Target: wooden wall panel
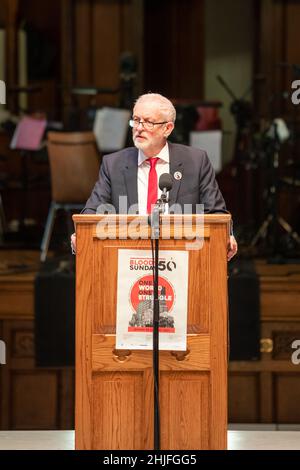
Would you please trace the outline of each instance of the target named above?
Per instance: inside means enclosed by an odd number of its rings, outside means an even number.
[[[85,1],[76,1],[74,8],[74,50],[74,57],[76,65],[76,76],[73,78],[76,85],[81,86],[88,85],[93,83],[92,74],[93,69],[92,66],[93,44],[93,30],[91,26],[93,15],[93,10],[91,2]]]
[[[70,91],[74,78],[74,73],[73,52],[74,48],[73,29],[73,15],[72,0],[64,0],[61,5],[60,28],[60,34],[61,52],[60,56],[61,70],[61,82],[63,86],[61,98],[62,115],[65,124],[69,118],[69,111],[72,101],[72,96]]]
[[[0,0],[0,23],[2,27],[5,24],[7,16],[7,8],[8,0]]]
[[[6,11],[6,19],[5,23],[6,29],[6,82],[7,86],[17,83],[17,35],[16,30],[18,9],[19,5],[19,0],[6,0],[6,2],[3,2],[4,11]],[[16,104],[17,106],[16,96],[12,95],[7,95],[7,107],[11,110],[16,111]]]
[[[279,423],[290,424],[295,424],[300,423],[300,407],[296,405],[299,404],[300,390],[300,380],[299,373],[297,374],[280,373],[275,375],[274,386],[275,390],[275,403],[274,403],[276,412],[275,421]]]
[[[32,280],[31,276],[26,276],[26,274],[20,283],[11,280],[7,280],[1,283],[0,298],[0,314],[2,317],[9,317],[13,315],[17,316],[18,315],[24,318],[30,316],[33,309],[33,291]]]
[[[23,0],[19,1],[18,16],[18,26],[21,20],[38,35],[36,41],[38,42],[40,38],[48,46],[40,51],[41,44],[31,45],[31,56],[36,56],[35,62],[35,66],[28,70],[29,78],[32,74],[37,72],[33,69],[38,66],[39,62],[45,61],[45,65],[49,59],[48,74],[41,78],[36,78],[28,79],[28,85],[41,87],[41,92],[29,94],[28,99],[28,112],[46,112],[49,119],[56,119],[60,113],[60,86],[61,72],[60,68],[61,64],[60,59],[60,20],[59,22],[61,4],[61,0],[53,0],[46,2],[41,2],[38,0]],[[53,61],[51,56],[53,52]]]
[[[132,51],[136,57],[137,63],[137,73],[134,82],[134,96],[136,97],[144,92],[144,38],[144,0],[128,0],[121,3],[122,13],[122,43],[123,51]]]
[[[57,392],[58,388],[58,377],[56,372],[51,372],[25,371],[19,370],[11,373],[11,391],[12,395],[10,404],[11,410],[11,416],[10,429],[58,429],[58,396]]]
[[[290,92],[293,78],[292,64],[300,64],[299,39],[300,2],[292,0],[262,0],[259,4],[259,16],[260,28],[256,42],[256,51],[258,56],[257,65],[257,72],[262,73],[266,76],[266,80],[265,85],[260,85],[258,93],[259,97],[260,110],[263,115],[269,117],[275,117],[284,111],[290,113],[293,108],[288,95],[287,100],[283,95],[284,92]],[[272,97],[272,101],[268,100]]]
[[[142,19],[143,11],[143,3],[138,0],[74,0],[71,4],[70,9],[74,17],[69,36],[74,38],[74,48],[71,59],[71,63],[65,65],[70,68],[73,62],[73,83],[78,86],[92,86],[114,90],[118,89],[120,85],[120,59],[123,52],[131,52],[136,57],[138,66],[138,75],[135,87],[135,94],[139,94],[142,85],[143,67],[142,43],[143,37]],[[102,93],[91,98],[80,96],[78,101],[83,108],[91,104],[100,106],[105,105],[116,105],[119,101],[119,93]]]
[[[120,6],[121,28],[121,38],[122,42],[121,44],[122,50],[127,51],[133,51],[136,55],[139,63],[143,59],[143,55],[141,54],[143,51],[143,47],[142,49],[144,34],[143,36],[143,22],[144,12],[143,8],[144,6],[144,2],[140,0],[129,0],[121,2]],[[140,63],[139,71],[142,72],[142,67]]]
[[[6,365],[0,367],[0,383],[1,387],[0,402],[0,429],[29,429],[33,430],[44,429],[74,429],[74,371],[70,368],[36,368],[34,357],[35,352],[33,322],[29,320],[13,320],[5,319],[0,321],[1,339],[5,340],[7,353]]]
[[[178,0],[167,1],[153,0],[145,0],[144,29],[145,40],[144,45],[144,57],[145,91],[158,91],[170,97],[185,99],[202,99],[203,89],[204,51],[204,2],[199,0],[192,0],[185,2]]]
[[[291,358],[293,351],[291,347],[292,342],[300,337],[299,269],[297,265],[271,265],[261,260],[256,262],[256,269],[260,278],[261,326],[261,361],[235,361],[229,364],[229,422],[234,423],[256,422],[261,423],[295,424],[300,422],[297,399],[299,392],[299,365],[292,365]]]
[[[241,369],[241,373],[230,373],[229,378],[229,388],[228,392],[229,398],[228,408],[229,418],[229,422],[234,423],[256,423],[260,421],[259,416],[259,375],[256,373],[244,373]]]
[[[285,53],[286,59],[289,64],[296,64],[300,65],[299,37],[300,8],[300,5],[298,1],[285,1],[286,6],[285,25],[286,23],[285,32],[286,36],[285,49]]]
[[[119,76],[119,62],[121,47],[121,17],[120,1],[114,0],[110,2],[100,1],[94,3],[93,8],[92,29],[93,27],[93,52],[92,56],[93,66],[93,82],[96,86],[112,88],[117,88],[119,83],[118,74]]]

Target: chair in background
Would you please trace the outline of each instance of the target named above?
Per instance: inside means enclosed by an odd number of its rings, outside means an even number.
[[[41,262],[45,261],[46,259],[55,219],[56,211],[62,208],[67,214],[68,229],[70,236],[73,231],[73,224],[71,218],[71,211],[77,210],[81,210],[89,196],[94,185],[98,178],[100,158],[93,132],[73,132],[69,133],[61,132],[49,132],[47,145],[51,174],[51,190],[52,200],[41,245]]]
[[[0,244],[2,244],[4,240],[4,235],[6,231],[7,227],[6,224],[6,220],[3,202],[1,192],[5,188],[7,183],[8,177],[7,173],[4,173],[0,172]],[[1,161],[5,161],[8,159],[0,154],[0,163]]]
[[[0,194],[0,243],[4,242],[3,241],[4,235],[6,228],[6,222],[4,210],[1,193]]]

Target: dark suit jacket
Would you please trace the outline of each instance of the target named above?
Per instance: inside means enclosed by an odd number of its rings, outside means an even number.
[[[170,165],[170,172],[172,176],[178,171],[183,175],[181,179],[173,179],[173,186],[169,194],[169,207],[176,203],[183,209],[183,204],[192,204],[192,213],[196,212],[196,204],[204,204],[204,213],[211,213],[219,212],[227,213],[225,203],[216,181],[214,171],[205,151],[178,144],[169,143]],[[128,207],[138,203],[137,175],[138,165],[138,148],[131,147],[103,157],[98,179],[82,213],[96,213],[99,204],[112,204],[118,213],[128,212]],[[119,206],[119,196],[127,196],[128,203],[125,208]]]

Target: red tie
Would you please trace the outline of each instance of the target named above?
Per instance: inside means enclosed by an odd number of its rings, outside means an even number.
[[[150,169],[148,179],[148,187],[147,208],[147,213],[150,214],[151,212],[152,206],[156,203],[158,196],[158,182],[156,168],[155,169],[158,159],[159,158],[151,158],[147,160],[150,164]]]

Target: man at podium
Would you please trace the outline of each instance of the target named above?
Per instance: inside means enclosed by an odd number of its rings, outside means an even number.
[[[129,123],[132,128],[134,147],[124,149],[103,157],[98,179],[82,213],[87,214],[95,214],[99,206],[106,204],[112,205],[118,213],[129,213],[149,214],[160,195],[160,190],[158,186],[159,177],[164,173],[168,173],[172,176],[173,184],[169,194],[169,207],[180,207],[184,214],[184,206],[188,205],[195,213],[196,204],[204,204],[204,213],[227,213],[225,202],[217,184],[213,168],[205,151],[187,146],[168,142],[168,138],[173,130],[176,117],[176,111],[170,100],[160,94],[148,93],[139,97],[134,106],[132,118]],[[227,257],[229,261],[237,252],[237,243],[232,233],[228,241]],[[74,233],[71,238],[71,243],[74,250],[76,246],[76,237]]]

